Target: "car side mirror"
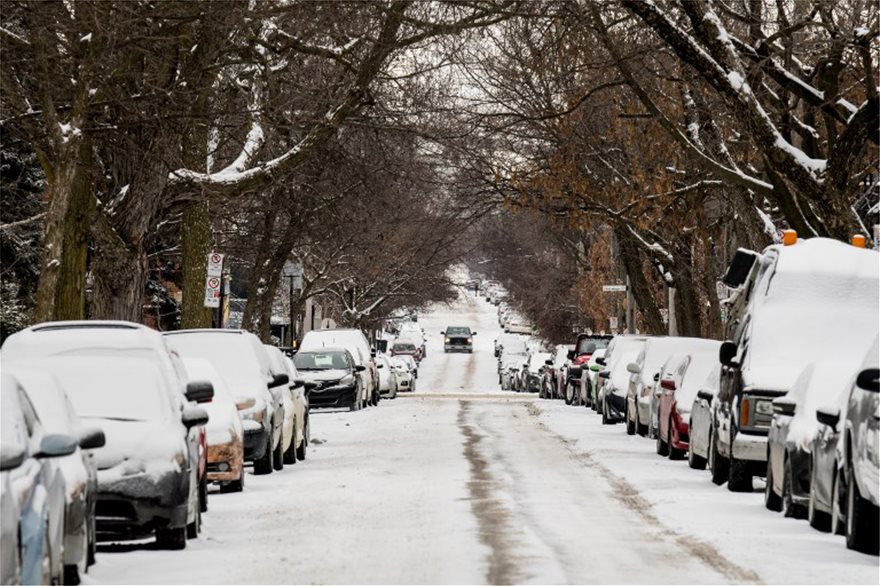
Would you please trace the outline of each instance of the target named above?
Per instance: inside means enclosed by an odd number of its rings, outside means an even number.
[[[272,381],[267,384],[267,388],[273,388],[277,386],[284,385],[289,383],[289,375],[281,373],[283,374],[278,374],[274,375]]]
[[[105,445],[106,441],[104,432],[98,428],[89,428],[82,431],[79,435],[79,447],[82,449],[95,449],[103,447]]]
[[[377,354],[377,353],[375,349],[371,349],[370,354],[371,358],[375,358]]]
[[[597,376],[603,379],[609,379],[610,377],[610,371],[606,370],[602,370],[604,371],[599,372]]]
[[[596,363],[600,365],[605,366],[606,365],[606,361],[604,357],[600,357],[596,358]]]
[[[629,373],[634,374],[638,374],[642,371],[641,367],[636,363],[632,362],[628,364],[626,368]]]
[[[300,378],[296,378],[293,383],[295,387],[304,386],[306,383],[305,379]]]
[[[698,398],[707,402],[711,404],[714,398],[712,393],[708,391],[704,390],[699,390],[697,394]]]
[[[357,372],[362,372],[366,370],[366,367],[362,365],[355,365],[354,369],[356,373]]]
[[[719,360],[722,365],[727,366],[733,366],[735,357],[736,357],[738,351],[737,346],[733,341],[723,341],[719,349]]]
[[[880,392],[880,369],[874,368],[870,368],[861,371],[858,375],[856,380],[856,384],[860,389],[871,392]]]
[[[553,365],[553,361],[549,359],[547,360],[545,360],[545,365],[551,366]]]
[[[203,403],[210,402],[214,395],[214,391],[212,383],[208,381],[192,381],[186,384],[186,388],[185,395],[188,401],[192,401],[198,403]]]
[[[840,419],[840,409],[835,407],[825,407],[817,409],[816,414],[817,420],[821,423],[830,427],[833,431],[837,432],[837,425]]]
[[[660,373],[659,372],[655,373],[655,374],[653,378],[654,383],[655,382],[659,381],[660,377]]]
[[[37,458],[50,458],[67,456],[74,453],[78,446],[77,440],[66,434],[60,434],[55,433],[45,435],[40,442],[39,449],[35,456]]]
[[[181,418],[182,422],[187,429],[197,426],[208,424],[209,417],[207,412],[204,408],[196,406],[186,406],[183,411]]]
[[[784,396],[773,399],[772,405],[774,414],[789,416],[794,416],[796,409],[796,403],[789,398]]]
[[[575,351],[568,351],[567,354],[567,359],[569,360],[573,360],[575,357]]]
[[[381,363],[380,363],[376,365],[377,370],[378,369],[383,369],[384,367],[385,366]]]
[[[477,335],[477,332],[476,331],[472,331],[471,333],[472,337],[473,335]]]
[[[252,397],[238,397],[235,402],[236,408],[239,411],[246,410],[254,407],[256,403],[256,399]]]
[[[19,467],[23,463],[26,456],[26,453],[23,447],[19,446],[3,446],[0,449],[0,471],[8,471]]]

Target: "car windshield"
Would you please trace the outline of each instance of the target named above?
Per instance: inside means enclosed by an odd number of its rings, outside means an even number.
[[[416,348],[414,344],[402,343],[404,344],[398,343],[392,347],[392,351],[414,352]]]
[[[449,336],[470,336],[471,332],[469,327],[448,327],[445,333]]]
[[[294,356],[294,363],[297,369],[306,371],[317,370],[348,369],[348,362],[344,353],[339,351],[335,352],[300,352]]]
[[[592,354],[597,349],[602,348],[606,348],[608,344],[608,340],[599,338],[584,338],[579,341],[577,351],[578,354]]]

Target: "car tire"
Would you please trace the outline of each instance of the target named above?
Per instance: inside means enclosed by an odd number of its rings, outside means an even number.
[[[278,444],[273,450],[272,459],[272,465],[274,470],[279,471],[283,470],[284,466],[283,436],[279,437]]]
[[[159,549],[172,550],[181,550],[186,547],[187,527],[181,527],[179,528],[170,528],[160,529],[156,531],[156,544]]]
[[[706,458],[705,458],[694,453],[693,449],[689,449],[687,457],[688,462],[688,466],[692,469],[699,470],[705,470],[707,463]]]
[[[303,433],[303,440],[300,444],[296,449],[296,459],[303,462],[306,458],[307,452],[307,442],[309,427],[308,418],[306,421],[306,428]]]
[[[849,549],[876,556],[880,550],[880,538],[878,532],[880,509],[861,496],[852,468],[852,464],[848,462],[847,469],[846,520],[845,527],[846,546]]]
[[[840,491],[841,479],[838,472],[837,461],[834,464],[834,472],[832,490],[832,501],[831,524],[832,533],[836,535],[844,535],[845,531],[845,525],[841,511],[843,507],[842,498]]]
[[[765,508],[771,511],[778,512],[782,511],[782,498],[775,491],[773,485],[774,479],[769,456],[768,454],[768,459],[766,477],[766,481],[764,493],[764,500]]]
[[[728,489],[733,492],[753,492],[753,477],[750,468],[750,462],[731,457],[729,463]]]
[[[292,440],[290,445],[286,451],[284,451],[283,460],[284,464],[289,464],[291,465],[296,463],[296,444],[297,430],[296,421],[294,421],[293,436]]]
[[[71,564],[69,565],[65,565],[63,571],[63,584],[68,585],[73,585],[75,586],[80,584],[80,575],[78,566],[75,564]]]
[[[200,511],[204,513],[208,511],[208,488],[207,473],[205,473],[202,478],[199,484],[199,497]]]
[[[570,382],[566,387],[564,399],[566,405],[572,405],[574,398],[573,386]]]
[[[656,453],[661,456],[669,456],[669,443],[662,438],[662,434],[658,433],[656,441]]]
[[[635,429],[637,434],[642,437],[648,437],[648,425],[641,423],[639,417],[638,404],[636,399],[635,412]]]
[[[603,403],[601,415],[601,421],[603,425],[609,425],[614,423],[608,416],[607,411],[607,407],[603,399]]]
[[[803,519],[807,516],[805,508],[801,505],[795,503],[793,499],[793,473],[790,461],[787,457],[784,462],[783,477],[783,495],[782,499],[783,509],[783,515],[788,518]]]
[[[628,406],[625,411],[626,427],[626,434],[631,436],[635,435],[636,429],[636,424],[630,418]]]
[[[708,465],[709,465],[712,482],[717,485],[721,485],[728,481],[729,477],[729,460],[719,454],[715,437],[714,430],[710,434],[709,459]]]
[[[264,456],[254,461],[254,475],[261,475],[270,474],[272,471],[272,447],[271,432],[268,435]]]
[[[230,481],[221,485],[220,492],[223,493],[242,492],[244,487],[245,481],[245,472],[242,468],[241,474],[238,480]]]
[[[672,440],[672,427],[673,423],[671,419],[670,419],[667,436],[668,456],[670,460],[681,460],[685,458],[687,451],[679,449],[674,447]],[[659,438],[659,429],[657,429],[656,432]]]
[[[195,518],[192,523],[187,524],[186,529],[186,539],[196,539],[201,531],[201,509],[199,506],[196,510]]]
[[[831,531],[831,515],[817,508],[816,481],[815,471],[816,469],[815,465],[811,460],[811,470],[810,491],[807,515],[810,526],[819,531],[827,533]]]

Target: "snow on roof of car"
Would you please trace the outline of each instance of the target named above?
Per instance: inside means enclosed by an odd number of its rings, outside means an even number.
[[[80,352],[85,349],[98,350],[110,350],[122,352],[130,349],[147,348],[155,348],[163,344],[161,334],[145,326],[123,321],[66,321],[64,322],[48,322],[27,328],[8,337],[2,347],[4,358],[30,358],[59,354],[72,351]]]
[[[751,321],[746,337],[747,343],[746,355],[743,365],[743,379],[746,387],[787,391],[806,366],[817,359],[843,359],[852,355],[861,356],[877,334],[880,276],[880,256],[874,251],[858,248],[826,238],[813,238],[788,247],[779,247],[779,258],[774,271],[768,271],[757,285],[750,317]]]

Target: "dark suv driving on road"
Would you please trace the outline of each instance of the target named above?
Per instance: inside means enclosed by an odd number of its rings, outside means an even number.
[[[443,332],[444,338],[444,352],[448,352],[459,351],[473,353],[473,336],[477,333],[471,331],[469,327],[462,327],[450,326]]]

